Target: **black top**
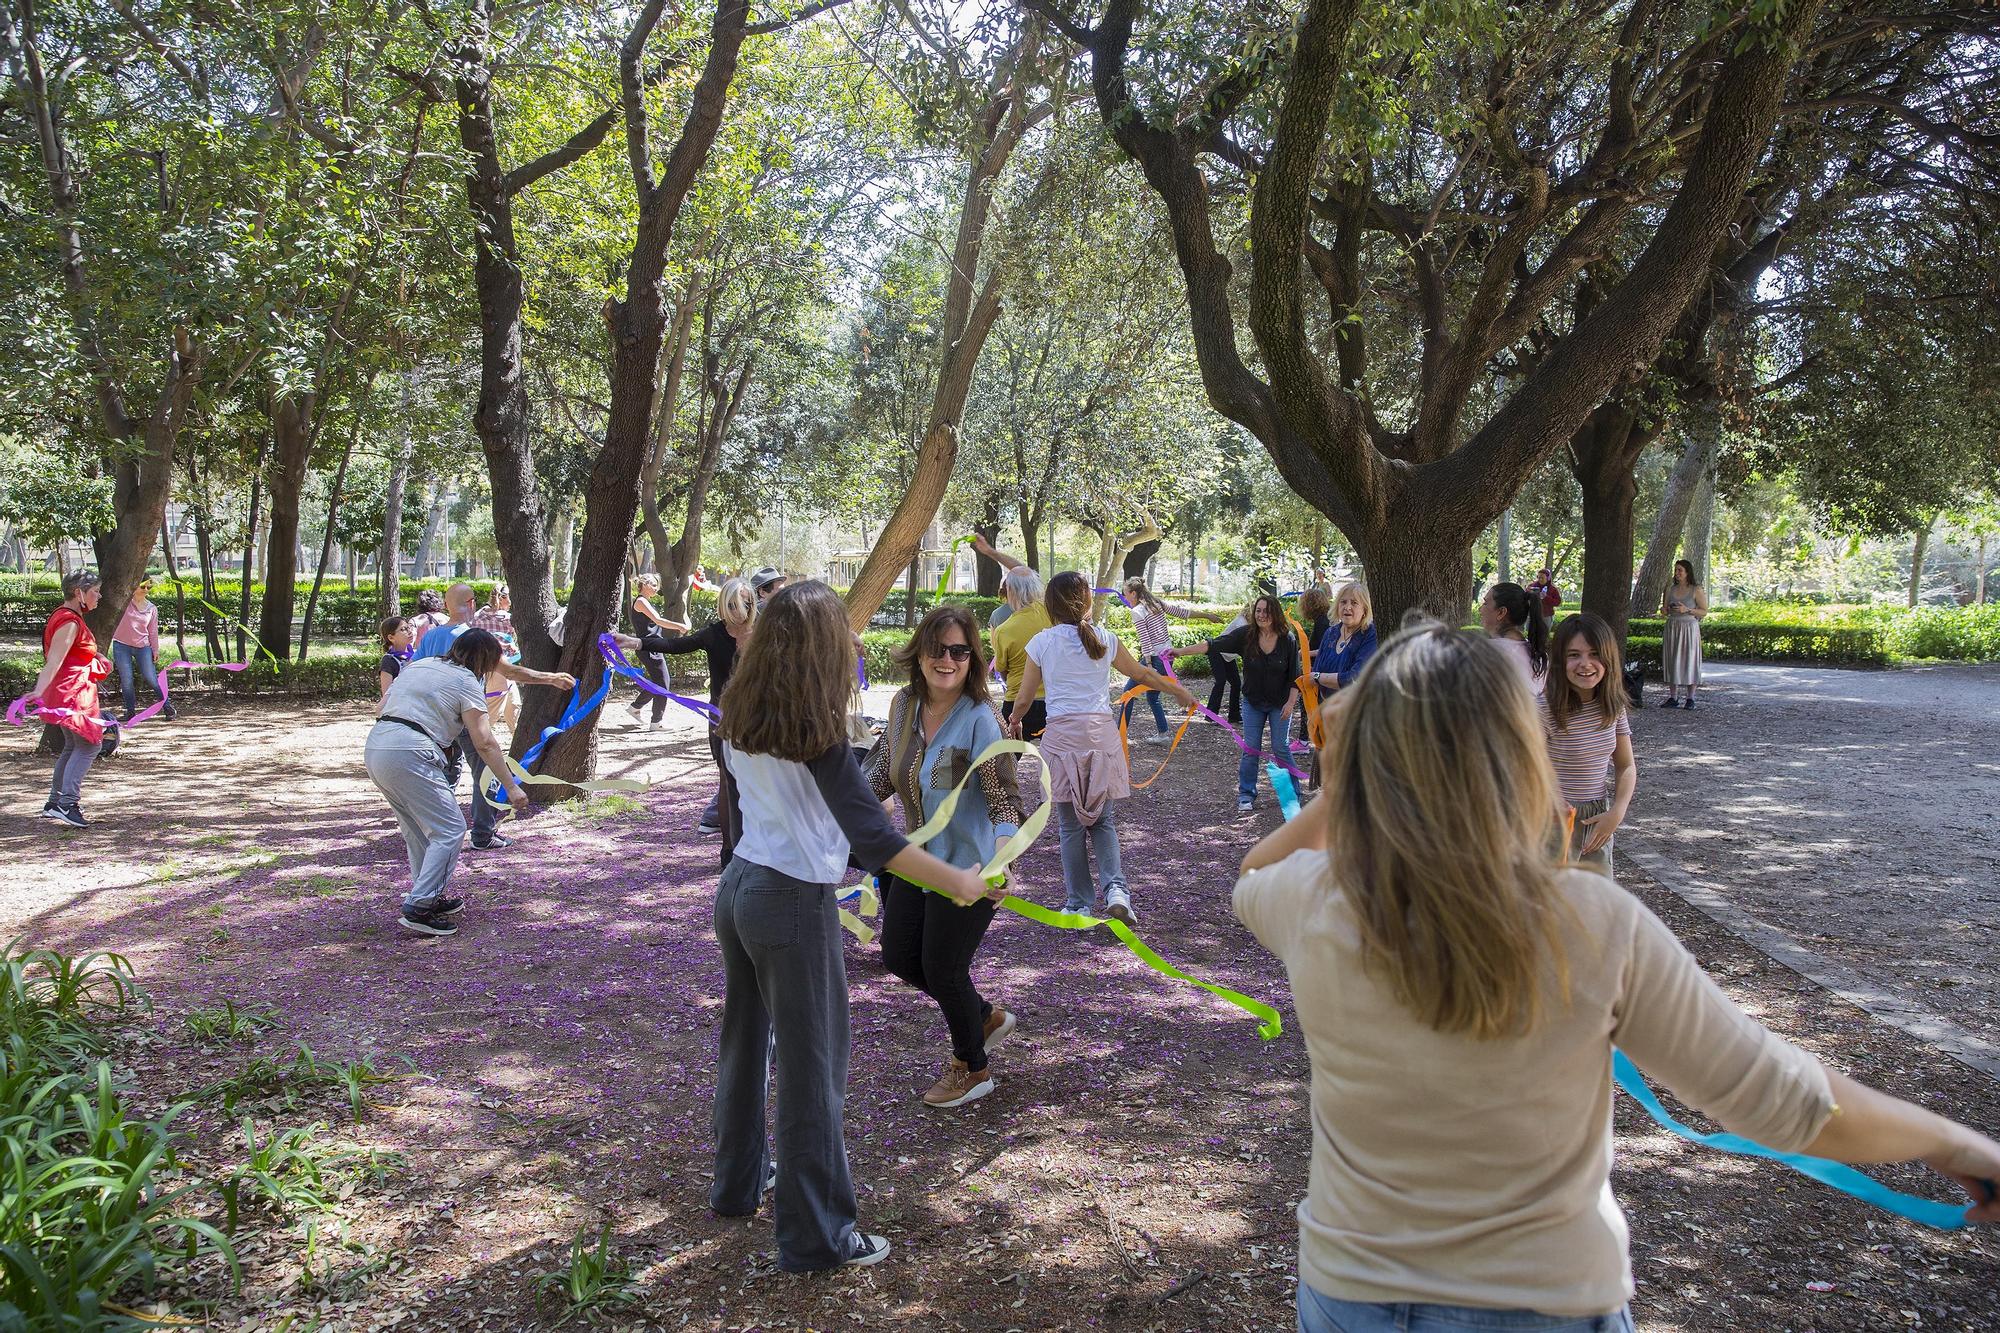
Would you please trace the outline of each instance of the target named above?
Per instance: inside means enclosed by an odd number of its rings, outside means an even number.
[[[386,674],[393,680],[399,677],[403,660],[394,654],[386,652],[381,658],[378,664],[378,672]]]
[[[1328,615],[1322,614],[1315,617],[1311,624],[1307,629],[1308,644],[1309,650],[1316,653],[1330,628],[1330,619]]]
[[[652,628],[640,637],[645,652],[678,655],[701,651],[706,653],[709,672],[709,699],[718,702],[732,672],[737,654],[737,642],[720,619],[697,631],[680,635],[666,635]]]
[[[1269,654],[1262,653],[1260,637],[1254,626],[1242,626],[1209,640],[1210,651],[1240,654],[1244,697],[1261,708],[1278,708],[1285,703],[1296,680],[1302,674],[1297,638],[1282,628],[1276,633],[1276,648]]]

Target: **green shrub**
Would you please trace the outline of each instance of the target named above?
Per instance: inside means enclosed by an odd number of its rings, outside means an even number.
[[[1980,606],[1950,607],[1927,606],[1901,612],[1890,624],[1887,636],[1890,649],[1900,657],[1962,661],[2000,661],[2000,603]]]
[[[1788,662],[1837,666],[1884,666],[1891,660],[1881,632],[1875,628],[1738,622],[1711,618],[1702,628],[1703,656],[1713,660]],[[1655,617],[1630,621],[1626,652],[1631,660],[1659,662],[1662,650],[1663,622]]]

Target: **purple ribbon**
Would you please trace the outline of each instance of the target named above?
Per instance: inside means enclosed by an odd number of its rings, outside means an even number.
[[[720,724],[721,712],[709,702],[680,695],[656,684],[628,660],[614,637],[607,633],[599,636],[598,643],[600,653],[613,672],[630,680],[646,692],[668,699],[701,715],[712,724]]]
[[[169,694],[166,673],[173,670],[211,668],[238,672],[248,669],[249,663],[199,663],[179,659],[158,668],[155,682],[161,697],[155,703],[123,720],[108,716],[98,716],[97,720],[106,728],[121,727],[127,730],[150,720],[159,715],[168,706]],[[42,722],[55,724],[66,718],[91,716],[79,710],[63,707],[53,708],[29,707],[38,702],[38,696],[28,695],[15,700],[6,710],[5,719],[8,724],[16,726],[26,725],[29,712],[33,711]]]

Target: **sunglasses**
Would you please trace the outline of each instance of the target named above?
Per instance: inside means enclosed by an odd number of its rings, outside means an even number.
[[[965,662],[972,656],[972,648],[968,645],[961,643],[941,646],[937,651],[926,653],[933,660],[941,660],[948,657],[955,662]]]

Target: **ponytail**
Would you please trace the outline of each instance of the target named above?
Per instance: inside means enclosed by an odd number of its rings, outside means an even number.
[[[1535,676],[1545,676],[1548,672],[1550,628],[1540,599],[1516,583],[1505,582],[1494,585],[1491,591],[1495,606],[1503,612],[1510,626],[1521,629],[1525,637],[1531,671]]]
[[[1108,648],[1095,628],[1089,622],[1093,594],[1089,582],[1077,571],[1063,571],[1049,581],[1044,596],[1044,603],[1053,624],[1066,624],[1075,627],[1079,640],[1092,661],[1103,660]]]

